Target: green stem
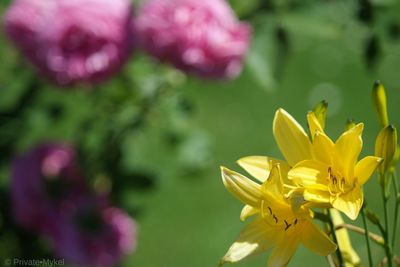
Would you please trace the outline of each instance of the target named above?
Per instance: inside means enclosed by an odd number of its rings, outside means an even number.
[[[394,221],[392,235],[392,246],[393,250],[395,248],[396,234],[398,217],[399,205],[400,200],[399,195],[399,189],[398,187],[396,173],[394,172],[392,172],[392,178],[394,186],[395,196],[395,206],[394,217]]]
[[[392,267],[392,260],[390,244],[389,237],[388,215],[388,210],[387,206],[388,200],[386,196],[386,179],[385,175],[382,175],[381,178],[382,183],[381,187],[382,197],[384,209],[384,221],[385,225],[384,229],[380,224],[379,227],[385,240],[385,251],[388,261],[388,267]]]
[[[334,241],[338,246],[338,242],[336,234],[335,227],[332,220],[331,214],[328,209],[329,218],[328,225],[329,223],[330,231],[331,233]],[[340,267],[344,266],[344,262],[342,254],[340,250],[340,246],[336,251],[336,252],[339,264]]]
[[[361,214],[362,215],[362,219],[365,231],[365,236],[367,248],[369,264],[370,267],[373,267],[373,261],[371,252],[369,236],[368,226],[367,225],[365,211],[363,207]]]
[[[388,219],[387,202],[385,185],[385,181],[384,184],[381,188],[381,192],[384,208],[384,218],[385,230],[387,236],[388,234]],[[385,179],[384,175],[382,178],[383,179]]]

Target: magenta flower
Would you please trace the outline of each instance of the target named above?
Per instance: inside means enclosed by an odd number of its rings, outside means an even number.
[[[14,215],[16,222],[23,227],[32,231],[45,232],[50,230],[53,224],[52,219],[66,206],[85,190],[83,182],[74,162],[74,151],[69,147],[62,144],[43,144],[14,160],[12,168],[11,193]]]
[[[90,201],[86,200],[78,204],[74,215],[58,221],[58,226],[54,232],[48,236],[57,256],[64,259],[69,263],[79,266],[106,267],[115,266],[120,260],[123,255],[127,254],[133,250],[135,246],[136,232],[136,226],[133,219],[117,208],[96,206],[90,206]]]
[[[75,163],[76,157],[73,149],[63,144],[42,144],[14,160],[12,168],[11,197],[15,219],[20,226],[44,236],[49,242],[55,254],[69,263],[78,266],[107,267],[116,265],[120,261],[121,257],[134,249],[136,240],[136,227],[134,221],[129,216],[119,209],[110,206],[107,196],[97,194],[86,186],[84,179]]]
[[[87,0],[83,1],[77,0],[16,0],[6,13],[5,18],[6,29],[10,37],[31,62],[43,73],[59,85],[70,85],[78,82],[95,83],[103,81],[119,70],[130,54],[133,42],[131,26],[132,14],[132,7],[129,0]]]
[[[143,5],[136,20],[135,25],[141,44],[147,52],[162,61],[170,63],[181,70],[197,74],[204,77],[217,78],[232,78],[238,75],[241,70],[243,59],[248,49],[251,30],[249,25],[239,22],[225,0],[148,0]]]

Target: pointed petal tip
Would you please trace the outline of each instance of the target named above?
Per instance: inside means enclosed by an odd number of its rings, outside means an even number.
[[[223,183],[225,187],[228,187],[228,183],[227,179],[228,179],[227,175],[229,175],[230,171],[229,169],[223,166],[220,166],[221,176]]]
[[[356,213],[349,210],[339,209],[341,207],[338,207],[333,204],[332,203],[332,207],[340,211],[341,212],[349,218],[350,220],[355,221],[357,217],[358,213],[357,215]]]
[[[358,215],[358,213],[353,213],[355,212],[351,213],[344,213],[348,216],[347,217],[353,221],[355,221],[357,219]]]
[[[278,108],[275,113],[275,119],[280,116],[284,116],[286,117],[290,116],[288,112],[284,109],[282,108]]]
[[[221,174],[224,174],[227,169],[227,168],[221,165],[220,168]]]
[[[242,166],[242,164],[247,162],[249,159],[253,157],[254,156],[246,156],[241,158],[237,160],[236,159],[236,163],[240,166]]]
[[[231,174],[234,172],[232,171],[226,167],[224,166],[220,166],[220,169],[222,177],[225,177],[223,176]]]
[[[276,111],[276,113],[287,113],[286,110],[285,110],[282,108],[278,108]]]
[[[362,122],[357,124],[353,127],[352,127],[343,133],[348,133],[355,132],[359,134],[363,132],[364,126],[364,122],[363,124]]]
[[[363,131],[364,127],[364,123],[359,123],[353,128],[357,128],[357,130],[362,131]]]
[[[258,206],[261,198],[261,185],[242,175],[241,174],[224,167],[221,167],[221,171],[222,181],[226,189],[242,202],[251,206]]]

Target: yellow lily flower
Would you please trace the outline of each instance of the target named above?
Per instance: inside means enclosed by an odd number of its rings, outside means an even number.
[[[339,137],[335,143],[325,134],[323,129],[315,116],[313,112],[309,112],[307,118],[312,141],[310,140],[302,127],[283,109],[279,109],[275,116],[273,130],[276,140],[281,151],[292,168],[288,174],[288,178],[292,180],[298,188],[292,192],[293,196],[302,195],[304,203],[311,206],[333,207],[343,212],[352,220],[356,219],[362,206],[363,200],[362,186],[369,178],[382,161],[380,157],[368,156],[357,162],[357,160],[362,148],[362,138],[363,124],[360,123],[346,131]]]
[[[222,180],[228,191],[229,191],[246,205],[242,212],[241,218],[245,212],[247,216],[252,215],[256,215],[254,220],[242,231],[235,243],[231,246],[226,254],[221,261],[221,265],[227,262],[237,262],[251,255],[260,253],[268,249],[273,248],[268,263],[268,267],[279,267],[286,266],[299,244],[301,244],[313,251],[321,255],[325,256],[335,251],[337,247],[324,232],[319,229],[312,221],[312,213],[306,207],[301,207],[299,212],[295,214],[292,210],[291,203],[285,196],[285,189],[283,181],[288,170],[288,165],[284,163],[282,167],[278,160],[270,159],[263,157],[248,157],[238,161],[240,165],[257,179],[258,183],[236,172],[230,170],[221,166]]]

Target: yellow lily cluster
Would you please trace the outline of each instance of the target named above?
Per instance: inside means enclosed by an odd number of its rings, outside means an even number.
[[[382,161],[380,157],[368,156],[358,161],[362,146],[362,139],[363,123],[357,124],[347,130],[334,142],[326,135],[323,128],[324,122],[313,112],[308,112],[307,117],[310,136],[291,115],[282,109],[277,109],[273,124],[273,133],[276,141],[286,161],[261,156],[251,156],[240,159],[237,163],[253,177],[255,181],[229,169],[221,167],[222,178],[225,188],[245,204],[241,214],[242,221],[253,214],[256,218],[243,230],[238,239],[229,249],[226,255],[222,258],[221,263],[239,261],[251,255],[273,248],[268,266],[273,267],[286,266],[299,244],[303,244],[307,248],[321,255],[328,255],[336,250],[337,246],[326,234],[313,223],[313,213],[311,208],[333,208],[346,214],[350,219],[355,220],[359,213],[363,203],[363,197],[362,186],[369,178]]]

